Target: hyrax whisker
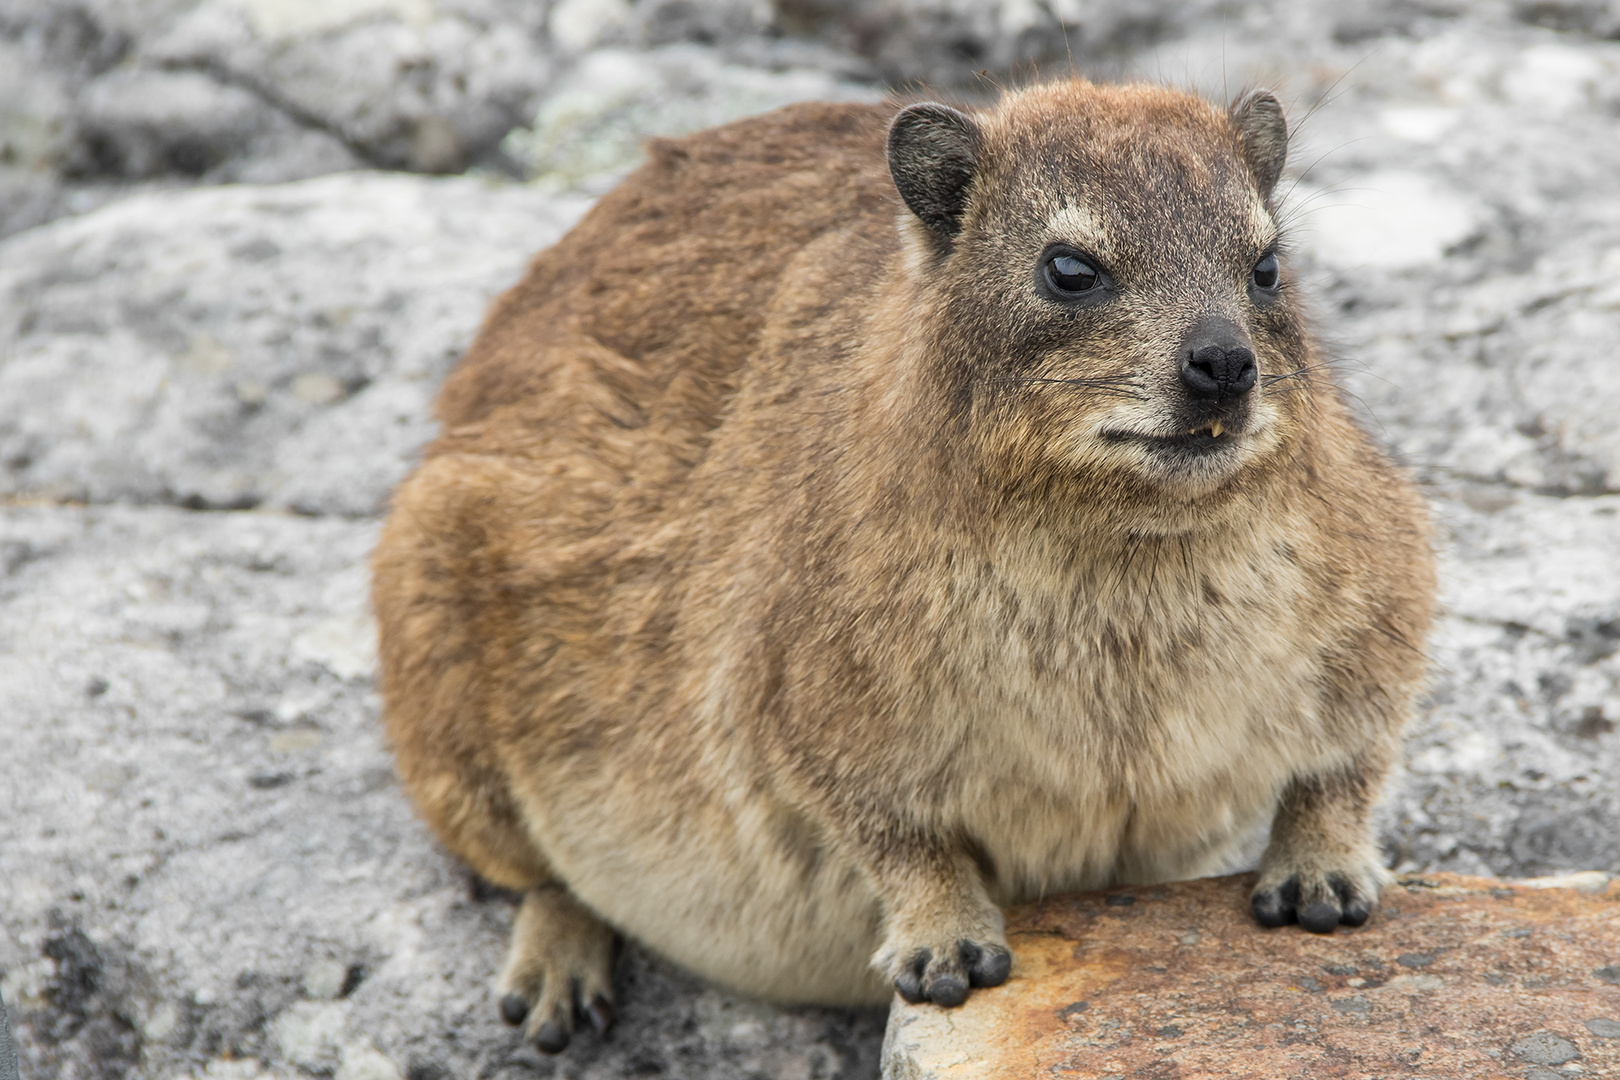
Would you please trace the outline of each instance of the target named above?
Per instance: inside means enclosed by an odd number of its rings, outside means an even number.
[[[1083,389],[1090,389],[1145,401],[1147,396],[1139,392],[1136,381],[1130,378],[1066,378],[1044,377],[1005,377],[990,380],[993,384],[1015,386],[1038,385],[1055,385]]]

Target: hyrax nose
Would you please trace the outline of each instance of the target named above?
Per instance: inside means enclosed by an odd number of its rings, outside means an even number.
[[[1258,371],[1254,354],[1248,347],[1224,335],[1216,337],[1197,335],[1183,351],[1180,373],[1182,379],[1192,397],[1220,401],[1234,399],[1248,392],[1257,383]]]

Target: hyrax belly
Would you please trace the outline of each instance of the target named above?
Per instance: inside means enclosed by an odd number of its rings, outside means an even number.
[[[788,1003],[863,1004],[885,1001],[892,991],[870,965],[881,936],[882,908],[869,877],[825,828],[772,792],[767,777],[729,768],[721,768],[662,792],[609,783],[582,785],[574,775],[551,784],[519,783],[517,793],[526,808],[530,831],[572,892],[613,925],[690,970],[743,992]],[[605,760],[589,765],[575,761],[601,776],[640,772],[632,762]],[[563,785],[572,790],[566,803],[549,796]],[[594,789],[590,798],[579,798],[581,785]],[[743,782],[710,784],[729,777]]]

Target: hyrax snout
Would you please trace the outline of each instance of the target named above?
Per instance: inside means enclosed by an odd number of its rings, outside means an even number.
[[[1270,824],[1253,903],[1259,921],[1323,931],[1368,919],[1386,876],[1367,821],[1420,681],[1434,586],[1423,503],[1350,418],[1298,303],[1272,202],[1288,139],[1276,98],[1257,92],[1227,110],[1167,89],[1071,81],[1009,93],[994,107],[803,105],[650,148],[650,162],[606,198],[499,300],[438,402],[443,431],[397,496],[374,562],[386,721],[405,785],[439,835],[486,879],[525,892],[502,982],[502,1011],[547,1050],[561,1049],[580,1022],[610,1022],[615,931],[733,989],[785,1002],[877,1003],[892,993],[949,1006],[1014,974],[999,907],[1047,892],[1215,873]]]

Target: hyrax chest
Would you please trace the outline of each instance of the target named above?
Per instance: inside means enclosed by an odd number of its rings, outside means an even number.
[[[973,642],[964,633],[937,706],[961,734],[952,769],[958,778],[946,816],[956,818],[990,858],[999,900],[1123,881],[1163,880],[1218,871],[1268,821],[1280,786],[1302,767],[1332,761],[1338,754],[1321,716],[1321,626],[1308,574],[1286,555],[1263,544],[1222,552],[1173,541],[1140,541],[1132,556],[1095,559],[1061,574],[1008,561]]]

